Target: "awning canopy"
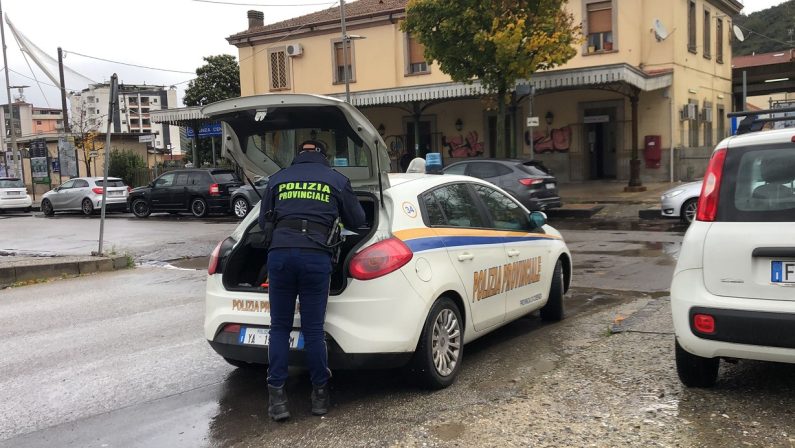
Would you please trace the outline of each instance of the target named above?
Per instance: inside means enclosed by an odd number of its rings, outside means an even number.
[[[672,86],[673,76],[670,71],[649,74],[627,64],[611,65],[585,68],[547,71],[534,74],[530,81],[524,80],[517,82],[517,86],[530,84],[535,87],[537,93],[565,90],[587,89],[614,84],[624,84],[635,87],[643,91],[652,91]],[[476,97],[487,93],[479,81],[475,80],[470,84],[454,82],[429,85],[374,90],[351,93],[351,102],[354,106],[362,107],[423,101]],[[329,96],[343,99],[345,94],[333,94]]]
[[[186,127],[200,126],[201,124],[208,123],[212,121],[201,112],[201,106],[189,107],[174,109],[155,110],[150,112],[150,118],[153,123],[179,126]]]

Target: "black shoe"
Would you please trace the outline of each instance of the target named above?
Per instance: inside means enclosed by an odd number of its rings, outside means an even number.
[[[268,384],[269,398],[268,415],[275,421],[283,421],[289,418],[290,414],[287,405],[287,399],[284,385],[280,387],[275,387]]]
[[[318,416],[327,414],[330,402],[328,383],[321,385],[313,385],[313,389],[311,395],[311,402],[312,406],[311,410],[312,414]]]

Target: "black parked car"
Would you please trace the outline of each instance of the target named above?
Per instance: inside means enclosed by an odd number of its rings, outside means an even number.
[[[557,186],[557,180],[548,169],[537,161],[526,161],[515,159],[477,159],[457,162],[445,167],[443,171],[446,174],[455,174],[472,176],[488,181],[507,191],[531,211],[545,210],[562,206]]]
[[[252,186],[248,184],[243,185],[232,192],[230,207],[233,214],[240,219],[244,218],[250,211],[261,199],[267,189],[268,179],[260,177],[253,182],[256,192]]]
[[[155,212],[190,212],[197,217],[203,217],[210,213],[229,213],[231,191],[243,184],[235,172],[227,169],[182,169],[168,172],[156,178],[153,182],[146,186],[136,188],[131,191],[128,198],[129,208],[137,217],[146,217]]]

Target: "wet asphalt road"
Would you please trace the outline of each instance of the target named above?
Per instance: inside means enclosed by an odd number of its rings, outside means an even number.
[[[653,346],[661,361],[632,366],[643,379],[630,383],[610,383],[606,391],[590,391],[591,383],[560,369],[567,365],[584,366],[591,360],[614,318],[630,314],[648,303],[665,310],[665,298],[684,229],[672,222],[624,223],[565,221],[557,223],[573,252],[575,267],[574,287],[567,297],[567,318],[558,324],[543,324],[535,317],[521,319],[466,346],[461,375],[452,387],[435,393],[417,389],[400,370],[382,371],[334,372],[332,413],[326,418],[310,417],[308,376],[295,369],[288,384],[293,418],[288,424],[275,424],[267,418],[264,370],[231,368],[211,350],[202,335],[205,258],[189,258],[173,264],[148,264],[133,270],[63,280],[0,291],[0,404],[0,446],[126,447],[267,446],[365,446],[447,444],[452,446],[501,445],[500,436],[510,432],[491,422],[492,439],[462,441],[459,437],[472,432],[461,419],[472,413],[498,416],[501,407],[519,397],[532,404],[536,401],[526,390],[550,377],[561,376],[539,403],[544,405],[572,379],[583,383],[576,395],[589,396],[604,392],[623,399],[622,391],[639,384],[651,389],[665,375],[666,389],[682,389],[671,375],[670,324],[635,322],[636,330],[656,330],[660,335],[630,334],[633,338],[654,337],[656,342],[633,341],[639,352]],[[778,397],[793,369],[743,364],[727,367],[726,390],[685,395],[677,407],[694,435],[684,446],[714,446],[726,443],[714,433],[728,430],[723,413],[742,418],[740,405],[750,401],[755,428],[781,427],[781,414],[793,405],[792,389]],[[145,241],[145,230],[136,219],[119,217],[115,225],[133,232],[139,260],[164,260],[202,256],[236,224],[227,220],[193,221],[164,217],[148,221],[156,238]],[[173,248],[157,250],[173,234],[193,234],[187,241],[209,240],[208,250]],[[625,358],[598,352],[599,371],[581,371],[586,379],[607,371]],[[91,218],[72,217],[53,220],[71,224],[58,231],[66,238],[74,224]],[[568,445],[585,445],[587,438],[569,439]],[[532,414],[515,416],[518,422],[533,421]],[[765,400],[776,401],[766,411]],[[598,406],[591,402],[574,407]]]

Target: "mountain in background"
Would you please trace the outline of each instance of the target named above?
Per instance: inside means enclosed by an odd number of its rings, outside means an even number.
[[[747,15],[742,14],[734,18],[734,24],[741,26],[746,38],[744,42],[738,42],[732,35],[732,51],[734,56],[748,55],[754,53],[764,53],[777,51],[795,47],[795,0],[789,0],[776,6]],[[767,37],[763,37],[755,33],[761,33]]]

